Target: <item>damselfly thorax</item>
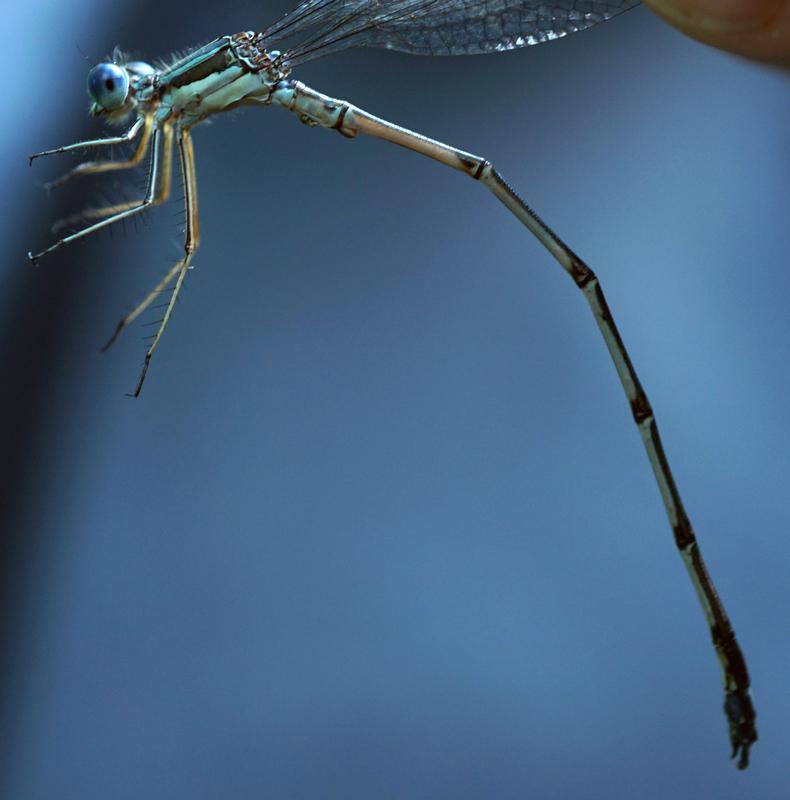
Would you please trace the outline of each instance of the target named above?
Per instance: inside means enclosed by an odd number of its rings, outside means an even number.
[[[271,102],[276,85],[288,74],[284,60],[278,52],[271,54],[264,49],[261,37],[250,31],[221,37],[164,70],[154,73],[133,87],[132,93],[143,113],[153,113],[157,125],[173,122],[181,126],[189,127],[212,115],[233,109],[244,104]]]

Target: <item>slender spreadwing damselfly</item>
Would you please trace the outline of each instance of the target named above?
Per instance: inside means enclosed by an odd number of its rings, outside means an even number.
[[[117,48],[111,61],[94,66],[87,79],[92,114],[118,125],[131,118],[131,126],[121,135],[75,143],[32,155],[31,160],[40,156],[138,141],[132,156],[125,160],[85,161],[49,185],[57,187],[73,177],[132,168],[151,154],[143,199],[86,210],[57,225],[84,225],[30,258],[33,262],[69,243],[165,202],[170,196],[173,150],[178,148],[186,212],[184,254],[132,311],[121,319],[105,348],[162,294],[170,294],[149,349],[134,394],[139,394],[152,357],[170,319],[199,243],[196,173],[191,128],[211,116],[243,106],[279,106],[294,113],[302,123],[334,130],[350,139],[363,133],[399,145],[462,172],[485,186],[548,250],[584,295],[617,371],[650,462],[678,548],[702,606],[722,670],[732,755],[741,769],[748,765],[750,747],[757,739],[747,666],[731,625],[706,568],[667,459],[654,416],[595,274],[521,199],[488,160],[388,122],[346,102],[315,91],[292,77],[292,71],[301,64],[347,48],[367,45],[425,55],[458,55],[503,51],[552,40],[591,27],[638,5],[634,0],[556,0],[550,3],[539,0],[307,0],[263,31],[225,35],[159,69],[140,61],[128,61]]]

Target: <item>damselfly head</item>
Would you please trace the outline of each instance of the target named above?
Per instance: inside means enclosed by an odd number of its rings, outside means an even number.
[[[138,90],[155,83],[156,69],[143,61],[133,61],[125,63],[117,59],[112,62],[103,62],[95,66],[88,75],[88,92],[93,102],[89,113],[95,116],[104,116],[112,122],[119,121],[135,108],[139,99],[137,95]]]
[[[87,84],[88,92],[93,101],[90,114],[96,115],[123,110],[129,98],[130,77],[125,67],[109,62],[103,62],[92,68],[88,75]]]

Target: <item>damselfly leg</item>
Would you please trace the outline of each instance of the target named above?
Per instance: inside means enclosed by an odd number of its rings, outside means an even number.
[[[79,164],[60,177],[46,184],[45,189],[51,190],[64,184],[74,177],[91,174],[127,169],[137,166],[142,160],[147,152],[152,132],[153,120],[151,114],[142,119],[139,119],[126,135],[120,138],[122,143],[133,141],[138,131],[142,125],[142,132],[137,148],[130,158],[121,160],[87,161]],[[50,151],[50,154],[64,152],[72,147],[68,147],[60,150]],[[114,141],[105,140],[104,144],[114,144]]]
[[[30,165],[37,158],[83,149],[121,144],[133,141],[139,131],[145,123],[144,118],[138,118],[133,124],[125,133],[118,136],[91,140],[87,140],[31,154],[28,158]]]
[[[64,152],[88,146],[96,146],[133,140],[137,132],[142,128],[142,134],[134,154],[128,160],[114,161],[83,162],[50,185],[59,185],[76,176],[126,169],[140,163],[151,145],[152,157],[147,180],[146,196],[142,199],[86,210],[56,222],[52,230],[92,219],[100,221],[71,235],[64,237],[42,252],[29,256],[33,262],[63,245],[94,232],[110,224],[167,201],[171,192],[174,125],[166,122],[159,128],[154,128],[152,114],[138,120],[122,137],[79,143],[36,154],[30,158]],[[184,179],[187,223],[185,238],[185,257],[175,264],[143,301],[120,320],[112,336],[102,348],[102,352],[109,348],[124,328],[135,319],[176,280],[176,284],[157,332],[146,354],[142,373],[133,395],[139,395],[149,362],[171,316],[173,307],[197,246],[197,207],[193,148],[188,131],[183,129],[179,134],[179,148]]]
[[[162,127],[162,162],[158,189],[154,198],[150,205],[154,207],[165,202],[169,199],[171,188],[173,137],[173,126],[165,123]],[[134,208],[143,202],[139,199],[97,208],[90,208],[56,221],[51,228],[54,234],[64,228],[94,219],[109,217]],[[141,161],[147,150],[150,137],[150,130],[144,132],[136,152],[129,160],[114,162],[85,162],[64,176],[63,180],[77,173],[81,175],[118,169],[124,169],[134,166]],[[81,167],[89,167],[78,172]]]
[[[113,342],[124,328],[145,310],[156,297],[168,287],[171,281],[175,278],[175,285],[156,333],[145,355],[142,370],[132,396],[139,396],[152,357],[170,319],[194,255],[199,245],[199,227],[196,177],[193,146],[190,131],[186,128],[180,128],[178,134],[178,141],[181,167],[184,181],[184,197],[186,217],[184,245],[185,256],[173,266],[169,272],[134,310],[120,321],[112,337],[104,349]]]
[[[38,260],[63,246],[93,233],[113,223],[140,213],[153,204],[156,196],[156,188],[160,173],[160,164],[159,157],[160,145],[159,141],[160,133],[159,129],[154,129],[151,146],[152,154],[148,177],[145,197],[132,205],[74,233],[57,240],[53,245],[36,254],[29,253],[28,256],[31,262],[35,264]],[[63,150],[57,150],[53,152],[63,152]]]

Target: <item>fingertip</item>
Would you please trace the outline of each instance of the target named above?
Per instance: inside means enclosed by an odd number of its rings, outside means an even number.
[[[671,24],[693,38],[724,50],[759,60],[790,65],[790,0],[645,0],[646,4]]]

